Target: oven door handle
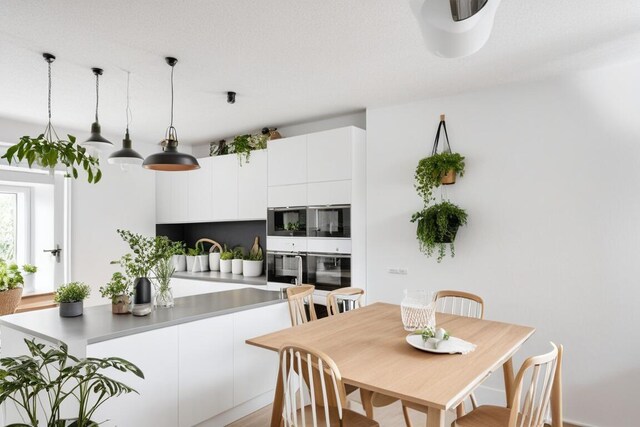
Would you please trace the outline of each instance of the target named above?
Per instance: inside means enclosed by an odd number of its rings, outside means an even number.
[[[321,205],[317,206],[308,206],[308,209],[316,209],[320,210],[325,209],[342,209],[349,208],[352,206],[350,205]]]
[[[309,257],[314,257],[312,256],[321,257],[325,257],[344,258],[351,258],[351,254],[332,253],[328,252],[324,253],[325,252],[315,252],[313,253],[307,253],[306,256]]]
[[[267,251],[267,256],[271,255],[275,255],[294,256],[299,256],[303,257],[307,256],[307,254],[303,252],[291,252],[271,251]]]

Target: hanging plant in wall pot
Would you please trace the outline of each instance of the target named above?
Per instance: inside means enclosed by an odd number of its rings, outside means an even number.
[[[459,207],[447,201],[428,207],[414,214],[411,219],[411,222],[417,222],[417,226],[416,235],[420,245],[420,250],[428,256],[432,256],[437,252],[437,261],[440,262],[446,254],[446,246],[449,245],[450,253],[453,258],[455,254],[454,241],[459,227],[465,225],[467,221],[467,213]]]
[[[441,185],[447,185],[454,184],[456,180],[456,176],[464,176],[465,166],[464,157],[457,153],[443,152],[420,160],[415,172],[415,187],[418,193],[426,204],[433,200],[433,190]]]

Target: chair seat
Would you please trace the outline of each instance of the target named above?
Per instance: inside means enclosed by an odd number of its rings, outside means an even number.
[[[510,414],[510,409],[497,406],[483,405],[456,420],[454,425],[457,427],[508,427]]]
[[[347,409],[343,409],[343,418],[341,424],[336,410],[333,408],[329,411],[330,423],[330,427],[379,427],[378,422],[356,412]],[[316,405],[317,425],[322,427],[326,426],[324,408]],[[312,407],[309,405],[304,408],[304,414],[307,425],[313,425],[313,418]],[[301,425],[300,410],[298,410],[298,425]]]

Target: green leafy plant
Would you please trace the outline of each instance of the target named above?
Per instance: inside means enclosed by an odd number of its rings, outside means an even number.
[[[464,176],[465,166],[464,157],[457,153],[442,152],[420,160],[415,172],[415,187],[418,193],[422,198],[426,206],[433,198],[433,189],[439,187],[441,184],[442,177],[452,170],[456,172],[459,176]]]
[[[235,137],[230,146],[229,152],[237,154],[241,167],[244,159],[245,163],[249,163],[251,151],[265,149],[267,148],[267,142],[269,139],[268,135],[256,134],[255,135],[250,134],[240,135]]]
[[[237,246],[239,247],[235,247],[232,252],[233,254],[233,259],[238,259],[243,260],[245,257],[245,250],[243,247]]]
[[[247,260],[254,261],[264,261],[263,252],[261,248],[258,248],[258,250],[254,252],[250,252],[248,256]]]
[[[194,256],[205,255],[206,253],[203,242],[198,242],[194,248],[188,248],[187,251],[187,255],[190,256]]]
[[[220,257],[221,260],[230,260],[234,259],[234,251],[229,249],[225,243]]]
[[[300,229],[300,223],[298,222],[290,222],[286,224],[284,228],[288,231],[299,231]]]
[[[87,298],[90,294],[91,290],[89,286],[81,282],[72,282],[65,284],[61,285],[55,292],[54,301],[58,303],[69,303],[82,301]]]
[[[172,276],[175,272],[175,268],[170,258],[162,258],[157,264],[155,268],[155,277],[157,284],[157,291],[162,294],[166,294],[170,289],[170,283]]]
[[[99,158],[88,155],[85,148],[76,143],[76,137],[67,134],[68,140],[59,139],[49,124],[48,131],[34,138],[29,136],[23,136],[18,143],[8,148],[2,158],[7,160],[9,164],[16,163],[26,160],[30,169],[34,163],[44,168],[55,168],[59,163],[66,167],[66,177],[78,178],[78,168],[84,169],[89,183],[98,183],[103,175],[99,167]]]
[[[182,244],[178,242],[172,242],[165,236],[161,236],[149,237],[126,230],[122,230],[118,229],[117,232],[120,236],[129,246],[132,252],[122,257],[120,261],[112,262],[118,263],[124,266],[128,276],[132,278],[148,277],[153,268],[160,259],[169,258],[182,248]]]
[[[87,427],[99,425],[91,419],[99,407],[111,398],[137,391],[123,383],[110,378],[103,373],[110,369],[131,373],[139,378],[144,378],[143,372],[135,365],[127,360],[115,357],[80,359],[69,354],[67,345],[63,344],[58,348],[53,348],[25,339],[30,355],[0,358],[0,402],[13,401],[28,424],[19,424],[34,427],[41,425],[39,418],[39,408],[44,414],[46,427],[59,427],[65,425],[60,415],[60,409],[67,400],[69,405],[78,405],[75,427]]]
[[[8,263],[3,259],[0,258],[0,291],[5,291],[14,289],[24,284],[24,279],[23,274],[31,274],[37,272],[37,267],[33,265],[27,264],[23,265],[22,269],[15,263]]]
[[[132,283],[131,279],[127,277],[120,272],[114,272],[110,281],[104,286],[99,289],[100,293],[103,298],[110,298],[115,305],[118,301],[118,297],[123,295],[127,295],[131,296],[133,294],[132,289]]]
[[[437,261],[441,262],[446,253],[446,245],[449,244],[451,257],[455,256],[454,240],[459,227],[466,224],[467,220],[467,215],[465,211],[457,206],[447,201],[428,207],[414,214],[411,219],[411,222],[417,222],[417,236],[420,246],[420,250],[428,256],[432,256],[437,248]]]

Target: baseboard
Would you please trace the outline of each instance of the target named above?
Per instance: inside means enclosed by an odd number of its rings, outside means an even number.
[[[257,397],[205,421],[197,425],[197,427],[223,427],[248,415],[272,403],[274,395],[274,391],[272,389],[271,391],[264,393]]]

